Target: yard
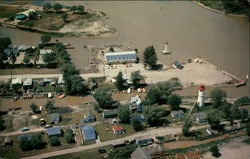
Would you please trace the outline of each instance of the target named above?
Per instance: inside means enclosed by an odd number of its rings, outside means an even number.
[[[118,135],[114,134],[113,130],[112,129],[112,124],[111,124],[107,122],[102,122],[100,123],[96,125],[95,124],[95,129],[97,133],[97,134],[100,138],[100,139],[102,142],[110,140],[124,137],[130,135],[134,134],[135,132],[132,126],[133,125],[127,124],[121,124],[119,122],[119,126],[120,125],[125,129],[125,134],[122,134]]]
[[[0,10],[1,10],[0,14],[0,18],[9,18],[14,16],[18,13],[24,10],[17,6],[10,6],[4,5],[0,5]]]

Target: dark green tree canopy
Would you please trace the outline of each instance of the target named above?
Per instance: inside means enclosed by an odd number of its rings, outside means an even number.
[[[192,123],[190,119],[187,119],[184,123],[182,127],[182,134],[185,136],[190,136],[191,134],[189,130],[192,126]]]
[[[225,103],[225,99],[227,95],[226,96],[226,92],[218,88],[215,88],[217,89],[213,89],[210,93],[210,96],[213,102],[214,107],[217,108],[223,104],[224,101]]]
[[[33,103],[29,105],[31,106],[30,107],[34,113],[39,113],[40,111],[38,107],[39,106]]]
[[[154,126],[159,126],[163,125],[165,121],[161,118],[165,115],[165,111],[157,105],[153,105],[151,106],[145,106],[143,109],[143,113],[145,117],[147,122],[151,127]]]
[[[133,127],[135,131],[139,131],[143,129],[143,126],[138,116],[137,115],[133,115],[131,120],[132,124]]]
[[[134,71],[136,72],[132,72],[131,75],[131,80],[133,85],[136,89],[140,87],[140,83],[143,78],[143,77],[140,73],[140,71]]]
[[[50,140],[49,141],[52,146],[56,146],[61,145],[60,141],[59,141],[58,137],[52,137],[48,139]]]
[[[122,119],[120,120],[124,123],[129,123],[130,121],[130,115],[131,113],[128,105],[121,105],[123,106],[119,106],[117,111],[119,119]]]
[[[180,106],[180,105],[182,102],[182,100],[180,96],[176,94],[172,94],[168,96],[168,104],[171,106],[172,110],[179,110]]]
[[[51,40],[51,36],[46,34],[45,34],[41,36],[41,42],[45,44],[46,44]]]
[[[52,9],[52,5],[49,3],[45,3],[43,6],[43,10],[46,12],[50,11]]]
[[[2,53],[4,49],[8,48],[9,46],[9,44],[10,46],[12,42],[11,41],[10,37],[1,37],[0,40],[0,53]]]
[[[121,72],[120,71],[116,77],[116,80],[115,85],[118,90],[121,91],[125,88],[124,86],[125,80],[123,78],[123,73]]]
[[[94,97],[102,109],[103,108],[111,108],[113,107],[113,103],[112,94],[109,87],[105,86],[102,86],[98,87],[94,95]]]
[[[157,58],[155,50],[153,46],[150,46],[146,48],[144,52],[144,62],[150,66],[154,66],[157,62]]]
[[[53,113],[54,109],[54,100],[48,100],[45,105],[45,109],[46,109],[48,113]]]
[[[217,158],[221,156],[220,152],[219,151],[218,146],[211,146],[210,149],[211,153],[212,151],[212,156],[216,157]]]
[[[56,3],[53,5],[53,9],[57,12],[60,12],[62,9],[62,5],[60,3]]]

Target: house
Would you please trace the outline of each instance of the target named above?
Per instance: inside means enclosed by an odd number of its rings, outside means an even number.
[[[81,128],[82,133],[84,141],[96,140],[94,139],[96,139],[96,135],[94,127],[90,125],[82,125]]]
[[[60,122],[60,114],[58,113],[51,113],[53,114],[49,114],[50,123],[53,124],[58,124],[56,123]]]
[[[139,145],[147,145],[153,143],[153,139],[149,137],[138,137],[136,138],[135,139],[135,140],[138,146]]]
[[[20,52],[24,52],[30,47],[23,45],[21,45],[16,49]]]
[[[122,126],[118,125],[114,125],[113,124],[112,129],[115,135],[116,133],[117,135],[120,134],[124,134],[125,132],[124,128]]]
[[[198,123],[202,123],[207,121],[207,114],[204,112],[197,112],[199,113],[195,113],[192,115],[192,119],[198,122]]]
[[[218,134],[220,133],[216,130],[212,130],[211,128],[207,128],[206,131],[208,135],[211,135]]]
[[[49,137],[54,136],[62,136],[62,131],[60,127],[52,127],[47,129],[47,133]]]
[[[3,50],[5,51],[3,51],[6,56],[10,56],[8,55],[13,54],[16,56],[20,55],[19,54],[19,53],[18,49],[11,47],[13,48],[7,48]]]
[[[117,110],[113,109],[115,110],[102,111],[104,112],[102,112],[103,118],[112,118],[117,117]]]
[[[13,78],[11,81],[11,85],[15,85],[18,84],[22,85],[22,78]]]
[[[31,88],[33,83],[32,78],[27,78],[23,80],[23,87],[27,88]]]
[[[40,55],[44,56],[45,54],[49,54],[53,53],[53,50],[51,49],[41,49],[40,51]]]
[[[23,135],[19,135],[18,134],[17,139],[20,141],[22,137],[26,137],[28,141],[31,141],[33,135],[31,134],[21,134]]]
[[[24,20],[28,18],[30,14],[30,13],[35,12],[37,12],[33,9],[28,9],[28,10],[18,13],[15,18],[18,20]]]
[[[105,58],[105,62],[108,64],[121,63],[127,63],[136,62],[137,60],[137,56],[135,51],[124,51],[122,52],[117,52],[105,53],[104,58]]]
[[[89,123],[87,122],[92,122],[96,121],[96,119],[93,113],[89,111],[89,112],[86,113],[84,117],[84,122]]]
[[[181,110],[177,111],[171,111],[171,116],[174,118],[183,118],[185,115],[183,111]]]
[[[139,148],[135,149],[135,151],[133,151],[131,155],[131,159],[152,159],[152,158],[147,151],[143,150],[141,147],[137,147]]]
[[[130,111],[133,112],[138,111],[136,112],[141,112],[143,107],[143,105],[141,99],[139,95],[137,95],[135,96],[130,98],[129,103]]]
[[[172,63],[172,65],[174,68],[183,69],[184,67],[179,63],[181,62],[175,61]]]
[[[64,85],[64,81],[62,76],[61,75],[58,79],[58,80],[57,84],[60,85]]]

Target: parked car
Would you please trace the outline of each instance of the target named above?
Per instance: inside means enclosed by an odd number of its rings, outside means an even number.
[[[45,129],[53,127],[53,125],[45,125],[44,128],[47,128]]]
[[[23,127],[25,128],[21,128],[21,130],[22,132],[27,131],[31,130],[29,129],[31,128]]]

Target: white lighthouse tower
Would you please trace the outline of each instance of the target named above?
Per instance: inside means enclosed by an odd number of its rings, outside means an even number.
[[[164,54],[171,54],[173,52],[169,50],[168,49],[168,44],[166,40],[164,51],[163,49],[162,52]]]
[[[199,106],[200,107],[204,106],[205,96],[205,87],[202,83],[199,87],[198,100],[197,102]]]

